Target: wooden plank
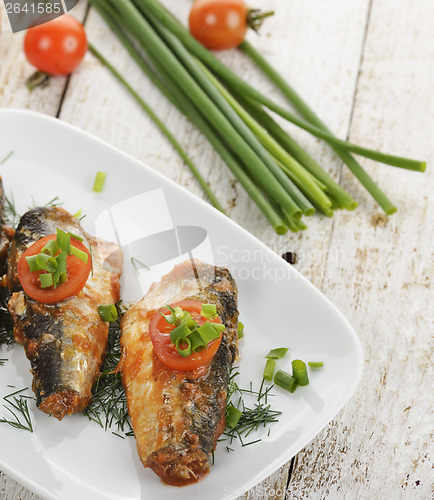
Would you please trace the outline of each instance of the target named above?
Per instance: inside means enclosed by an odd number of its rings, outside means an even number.
[[[324,431],[298,456],[287,498],[367,499],[371,498],[424,499],[432,498],[432,392],[433,369],[432,362],[434,311],[432,306],[434,269],[432,264],[434,247],[433,209],[434,176],[431,168],[424,174],[403,171],[365,161],[366,168],[398,204],[399,213],[384,219],[366,198],[356,226],[345,213],[337,219],[329,256],[344,252],[341,259],[330,259],[323,291],[346,315],[358,332],[364,346],[366,360],[363,380],[355,396],[328,428]],[[392,0],[376,0],[373,4],[350,138],[372,147],[427,159],[429,166],[434,160],[430,137],[434,124],[434,94],[431,83],[434,77],[433,32],[434,5],[429,1],[401,1],[398,9]]]
[[[26,79],[34,73],[35,69],[25,58],[23,47],[25,32],[12,33],[3,2],[0,2],[0,108],[12,108],[29,109],[54,116],[57,114],[68,78],[64,76],[52,77],[48,86],[44,88],[37,88],[32,91],[28,90],[25,84]],[[83,20],[88,2],[81,1],[70,13],[79,19]]]

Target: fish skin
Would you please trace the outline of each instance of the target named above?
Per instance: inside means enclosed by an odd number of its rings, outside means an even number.
[[[112,253],[114,249],[112,244],[98,241],[85,232],[76,218],[61,208],[57,207],[37,207],[26,212],[21,219],[12,242],[8,262],[7,280],[11,295],[8,306],[14,325],[14,334],[16,341],[24,345],[26,354],[31,363],[33,378],[32,388],[35,393],[37,408],[62,420],[66,414],[72,414],[82,410],[89,402],[92,387],[97,377],[107,345],[108,333],[108,324],[103,321],[98,312],[98,305],[119,302],[120,288],[119,280],[122,267],[121,255],[110,270],[103,268],[104,256]],[[84,238],[84,243],[92,247],[93,270],[84,287],[77,295],[52,305],[39,303],[31,298],[23,291],[17,275],[17,263],[24,251],[40,238],[55,233],[57,228],[71,232]]]
[[[154,283],[144,298],[125,313],[121,321],[121,339],[122,355],[119,365],[127,398],[128,408],[137,444],[138,454],[144,466],[152,469],[167,484],[181,486],[197,482],[209,472],[210,457],[219,437],[225,429],[225,411],[230,370],[238,352],[237,326],[238,322],[237,289],[235,282],[227,269],[215,267],[195,260],[185,262],[177,266],[158,283]],[[203,303],[215,304],[222,323],[226,326],[219,349],[208,367],[191,372],[172,370],[166,367],[154,353],[148,330],[149,323],[156,309],[181,300],[197,300]]]

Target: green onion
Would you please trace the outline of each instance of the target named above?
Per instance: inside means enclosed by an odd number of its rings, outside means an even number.
[[[117,320],[118,314],[116,306],[114,304],[110,304],[108,305],[99,305],[98,307],[98,311],[101,317],[104,322],[112,322]]]
[[[275,373],[274,378],[274,384],[282,388],[287,390],[292,393],[294,392],[298,384],[296,378],[292,376],[286,372],[282,370],[279,370]]]
[[[238,339],[239,339],[243,338],[244,334],[244,324],[238,321],[237,329]]]
[[[50,256],[46,254],[42,253],[40,253],[36,255],[36,262],[38,266],[39,270],[47,270],[48,262],[48,261],[50,258]]]
[[[308,364],[308,366],[314,368],[318,368],[323,367],[323,363],[322,361],[318,362],[309,361]]]
[[[209,322],[207,322],[197,328],[197,331],[206,343],[207,344],[213,340],[218,339],[220,335],[214,326],[214,324]],[[223,326],[224,328],[224,325],[220,325]]]
[[[41,288],[45,288],[49,287],[53,285],[53,275],[50,273],[44,273],[39,275],[40,285],[41,283]]]
[[[306,364],[301,360],[296,359],[292,361],[292,365],[293,375],[297,381],[298,385],[303,386],[305,386],[309,384],[308,373],[307,374]]]
[[[210,323],[209,323],[213,328],[216,332],[220,333],[224,331],[226,327],[225,326],[224,324],[212,322]]]
[[[41,253],[50,254],[48,255],[54,256],[60,249],[58,245],[56,240],[52,239],[53,240],[49,240],[45,246],[41,249]]]
[[[177,351],[182,357],[186,357],[192,354],[191,343],[188,337],[178,337],[176,340],[175,344]],[[179,347],[186,344],[188,346],[186,347],[182,349],[183,348]]]
[[[187,338],[190,334],[191,332],[186,323],[181,323],[172,330],[171,329],[170,336],[171,342],[176,345],[176,342],[178,338]]]
[[[273,377],[276,366],[276,361],[273,359],[268,359],[265,366],[263,374],[263,378],[268,381],[274,380],[273,379]]]
[[[67,255],[70,255],[70,245],[71,235],[66,232],[58,228],[57,229],[57,236],[56,240],[58,245],[61,250],[67,253]]]
[[[195,331],[189,335],[189,339],[191,343],[191,346],[192,352],[198,352],[206,348],[207,344],[201,336],[199,332]]]
[[[70,246],[70,254],[76,257],[85,263],[87,263],[88,259],[88,254],[85,252],[84,252],[73,245]]]
[[[82,236],[72,233],[68,231],[67,234],[72,238],[74,238],[81,242],[83,242],[84,238]]]
[[[280,359],[284,358],[289,349],[287,348],[275,348],[277,349],[270,350],[270,351],[265,357],[268,359]]]
[[[216,305],[212,304],[202,304],[201,311],[201,316],[210,319],[216,316],[217,314],[217,310]]]
[[[25,258],[28,264],[30,272],[38,271],[41,270],[37,261],[38,255],[31,255],[33,256],[25,257]]]
[[[176,323],[176,319],[174,315],[174,309],[168,305],[167,305],[162,309],[166,308],[169,309],[170,313],[171,314],[163,314],[160,309],[159,313],[165,320],[166,322],[170,324],[174,324]]]
[[[242,415],[242,411],[241,411],[235,407],[232,403],[229,403],[226,408],[225,414],[226,424],[228,427],[235,428],[238,423]]]
[[[101,171],[96,174],[92,190],[95,192],[102,192],[106,178],[107,173]]]

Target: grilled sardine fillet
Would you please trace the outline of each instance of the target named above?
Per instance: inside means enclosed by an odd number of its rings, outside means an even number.
[[[229,373],[237,352],[237,327],[238,321],[237,298],[237,287],[229,271],[197,261],[187,261],[177,266],[158,283],[154,283],[144,298],[124,314],[121,323],[122,334],[121,338],[122,356],[119,365],[140,459],[145,467],[151,467],[163,481],[171,485],[180,486],[199,481],[209,470],[209,457],[225,427],[225,413]],[[220,318],[226,326],[219,349],[209,367],[199,373],[172,370],[164,366],[154,352],[148,331],[150,320],[156,310],[165,305],[186,299],[215,304]]]
[[[4,275],[6,271],[6,264],[8,252],[9,245],[14,233],[13,229],[7,226],[5,220],[5,196],[4,194],[2,178],[0,176],[0,277]]]
[[[83,409],[89,402],[92,387],[99,373],[99,369],[107,347],[108,331],[108,324],[102,320],[98,312],[98,305],[115,303],[119,300],[120,290],[119,280],[122,267],[122,260],[120,252],[114,252],[113,244],[99,241],[85,233],[77,219],[61,208],[42,208],[33,209],[24,214],[21,219],[12,242],[8,262],[8,285],[12,294],[8,305],[14,324],[14,334],[16,341],[24,345],[26,354],[31,363],[31,369],[33,376],[33,387],[38,408],[60,420],[67,414],[73,414]],[[40,238],[56,232],[56,228],[71,232],[84,238],[83,243],[92,248],[93,270],[81,292],[77,295],[52,305],[43,304],[32,299],[22,289],[16,273],[18,261],[25,250]],[[111,269],[104,261],[105,255],[111,255]]]

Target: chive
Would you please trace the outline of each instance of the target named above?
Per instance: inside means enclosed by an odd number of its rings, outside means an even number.
[[[280,359],[284,358],[287,353],[289,349],[287,348],[275,348],[277,349],[270,350],[270,351],[265,357],[268,359],[274,360],[276,359]]]
[[[282,388],[287,390],[292,393],[293,392],[294,392],[298,384],[296,378],[292,376],[286,372],[282,370],[279,370],[275,373],[274,378],[274,384]]]
[[[49,256],[49,258],[47,261],[46,266],[46,270],[51,273],[53,273],[57,270],[58,264],[55,258],[51,256]]]
[[[201,316],[205,318],[210,319],[218,314],[217,313],[217,309],[215,304],[202,304],[201,311]]]
[[[67,256],[66,252],[62,251],[62,252],[55,257],[55,258],[57,262],[57,268],[54,272],[53,274],[54,288],[66,281],[67,271],[66,266],[66,262]]]
[[[308,364],[308,366],[314,368],[318,368],[323,367],[323,363],[322,361],[318,362],[309,361]]]
[[[127,89],[130,93],[155,123],[181,157],[186,165],[188,166],[215,208],[216,208],[224,214],[225,212],[221,204],[215,196],[205,180],[200,173],[196,166],[188,156],[185,151],[170,131],[158,117],[155,113],[112,65],[102,55],[92,44],[89,44],[89,49],[112,73]]]
[[[53,240],[49,240],[45,246],[41,249],[41,253],[50,254],[48,255],[54,256],[60,249],[58,245],[56,240],[52,239]]]
[[[75,256],[76,257],[85,263],[87,263],[88,259],[88,254],[85,252],[84,252],[73,245],[71,245],[70,248],[71,255]]]
[[[36,263],[40,271],[41,270],[47,270],[48,261],[50,258],[50,256],[46,254],[42,253],[40,253],[36,255]]]
[[[40,285],[41,283],[41,288],[47,288],[53,285],[53,275],[50,273],[43,273],[39,275]]]
[[[116,320],[118,316],[117,308],[114,304],[110,304],[108,305],[99,305],[98,307],[98,311],[101,317],[104,322],[112,322]]]
[[[100,171],[96,174],[92,190],[99,193],[102,192],[106,178],[107,173],[105,172]]]
[[[206,343],[207,344],[213,340],[219,338],[219,334],[215,328],[214,329],[214,324],[209,322],[206,322],[197,329],[197,331]],[[223,326],[224,328],[224,325],[220,325]]]
[[[204,340],[199,333],[199,332],[196,331],[192,333],[188,337],[191,343],[191,346],[192,352],[198,352],[203,349],[206,348],[207,344]]]
[[[276,366],[276,361],[273,359],[267,359],[263,374],[263,378],[268,381],[274,380],[273,379],[273,377]]]
[[[308,373],[307,374],[306,364],[301,360],[296,359],[292,361],[293,376],[296,378],[298,385],[303,386],[305,386],[309,384]]]
[[[192,354],[191,342],[190,341],[188,337],[177,337],[176,340],[175,344],[177,351],[182,357],[186,357]],[[179,346],[186,344],[188,346],[183,349]]]
[[[220,333],[224,331],[226,327],[225,326],[224,324],[211,322],[209,324],[211,325],[216,332]]]
[[[28,264],[30,272],[41,270],[37,261],[38,255],[34,255],[26,257],[25,258]]]
[[[238,321],[237,328],[238,339],[239,339],[243,338],[244,334],[244,324]]]
[[[81,242],[83,242],[84,238],[81,236],[74,233],[68,231],[67,234],[72,238],[74,238]]]
[[[241,411],[232,404],[228,404],[226,409],[225,416],[226,424],[228,427],[235,428],[238,423],[242,415],[242,411]]]
[[[173,329],[171,330],[170,335],[171,342],[176,345],[176,342],[178,338],[187,338],[190,334],[191,332],[186,323],[181,323]]]
[[[65,252],[69,255],[70,253],[70,242],[71,236],[66,232],[58,228],[57,229],[57,236],[56,240],[58,245],[61,250]]]

